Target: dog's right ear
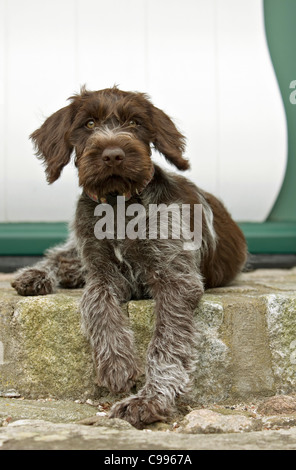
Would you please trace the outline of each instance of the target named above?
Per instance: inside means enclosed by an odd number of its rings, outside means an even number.
[[[69,142],[69,130],[71,126],[73,111],[73,103],[52,114],[42,125],[42,126],[30,135],[36,149],[36,155],[42,160],[45,165],[45,169],[47,180],[50,184],[58,179],[64,166],[69,162],[73,148],[73,147]]]

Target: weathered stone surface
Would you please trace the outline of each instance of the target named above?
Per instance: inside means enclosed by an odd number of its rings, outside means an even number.
[[[296,378],[296,268],[289,270],[259,270],[241,275],[231,286],[207,291],[201,301],[195,317],[197,332],[196,352],[197,366],[191,399],[187,401],[194,409],[200,404],[220,403],[220,410],[216,411],[217,405],[212,405],[213,410],[194,410],[186,416],[186,402],[169,422],[149,426],[143,431],[134,430],[128,423],[109,419],[105,416],[94,416],[98,409],[89,405],[51,399],[38,400],[14,399],[8,397],[50,397],[76,399],[97,398],[107,392],[95,386],[90,347],[80,331],[79,304],[82,290],[60,290],[55,294],[44,297],[20,298],[9,285],[11,275],[0,276],[0,398],[0,449],[165,449],[296,449],[296,427],[295,396],[275,396],[244,415],[244,406],[231,406],[239,413],[228,414],[231,403],[255,398],[260,401],[270,395],[295,392]],[[152,334],[154,322],[154,302],[146,301],[131,301],[122,308],[128,316],[135,335],[137,354],[144,368],[146,350]],[[118,396],[101,399],[110,405]],[[198,438],[191,432],[199,432]]]
[[[263,403],[259,405],[258,409],[258,413],[265,415],[270,415],[287,414],[296,413],[296,397],[290,396],[280,395],[282,396],[275,396],[268,399],[263,402]]]
[[[284,429],[288,429],[296,426],[296,413],[289,415],[280,415],[276,416],[264,417],[262,419],[262,428],[263,430],[270,429],[277,429],[275,430]]]
[[[17,399],[12,399],[0,398],[0,421],[5,420],[11,422],[24,419],[40,419],[54,423],[64,423],[75,422],[92,416],[96,410],[94,407],[86,404],[82,404],[67,400],[61,400],[41,399],[37,400]]]
[[[112,428],[87,426],[76,424],[58,424],[40,420],[20,420],[0,429],[0,450],[106,450],[116,456],[116,450],[135,450],[136,454],[142,450],[186,450],[296,450],[296,427],[287,430],[251,432],[243,433],[209,434],[192,435],[173,432],[152,432],[132,430],[119,430]]]
[[[196,312],[195,321],[197,330],[196,353],[197,368],[193,378],[194,385],[190,400],[195,404],[203,404],[255,397],[265,397],[280,393],[292,393],[296,388],[296,268],[288,270],[260,270],[243,274],[231,285],[224,288],[207,290]],[[82,290],[60,290],[54,295],[21,298],[9,285],[11,274],[0,277],[0,394],[12,389],[16,393],[26,397],[50,397],[76,399],[93,398],[108,392],[95,386],[91,352],[88,344],[80,331],[79,304]],[[128,316],[135,335],[137,354],[144,368],[146,350],[152,334],[154,322],[154,301],[131,301],[122,308]]]
[[[144,366],[146,357],[146,351],[151,338],[154,326],[154,302],[147,300],[141,300],[139,301],[130,301],[127,306],[127,312],[130,320],[130,324],[133,330],[135,339],[135,343],[137,354],[143,365],[144,370]]]
[[[50,399],[29,400],[0,398],[0,450],[20,449],[112,449],[112,451],[130,449],[136,450],[149,449],[169,450],[204,449],[291,449],[296,448],[296,413],[268,417],[259,413],[261,399],[256,405],[243,403],[231,406],[214,405],[215,410],[203,409],[193,410],[184,417],[180,415],[173,417],[170,422],[145,426],[146,430],[138,431],[124,420],[108,418],[109,403],[97,406]]]
[[[90,426],[103,427],[113,428],[119,430],[126,430],[135,429],[131,424],[124,420],[116,418],[109,418],[106,416],[91,416],[93,417],[86,418],[77,422],[77,424],[81,424]]]
[[[31,397],[56,396],[65,398],[72,397],[75,389],[77,396],[94,393],[93,365],[90,350],[88,344],[80,331],[80,322],[77,299],[62,293],[55,295],[44,296],[20,299],[15,304],[10,324],[10,330],[4,337],[1,335],[5,350],[4,363],[0,369],[0,389],[6,386],[12,387]]]
[[[243,415],[235,414],[224,415],[207,409],[201,409],[199,410],[195,410],[188,414],[187,414],[177,430],[177,432],[192,434],[197,434],[222,433],[243,432],[255,431],[261,429],[261,420],[249,418]]]
[[[274,293],[265,296],[266,308],[267,315],[266,315],[269,338],[270,349],[272,358],[272,366],[277,393],[289,393],[296,389],[296,294],[294,289],[294,292]],[[296,283],[294,288],[296,288]]]
[[[231,391],[231,355],[231,351],[229,346],[222,336],[224,317],[224,308],[222,300],[218,295],[207,294],[202,299],[198,310],[195,319],[197,333],[196,340],[196,371],[194,375],[194,385],[192,393],[192,397],[195,402],[206,403],[211,396],[211,401],[222,401],[228,397]]]

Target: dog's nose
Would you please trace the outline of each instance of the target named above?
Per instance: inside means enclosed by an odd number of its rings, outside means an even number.
[[[125,153],[121,148],[117,147],[115,148],[107,148],[103,151],[102,155],[102,159],[108,167],[109,166],[117,166],[121,164],[125,157]]]

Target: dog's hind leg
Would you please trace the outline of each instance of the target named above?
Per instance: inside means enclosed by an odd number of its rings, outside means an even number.
[[[33,266],[20,269],[16,274],[16,276],[11,285],[15,288],[18,294],[25,296],[44,295],[54,292],[57,286],[72,288],[83,287],[85,274],[76,250],[74,241],[71,236],[64,244],[56,246],[45,253],[45,258],[40,261]]]

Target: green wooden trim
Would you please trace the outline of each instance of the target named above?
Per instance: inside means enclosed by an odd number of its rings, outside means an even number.
[[[67,237],[68,231],[66,223],[2,223],[0,226],[0,255],[42,255],[46,249],[64,241]],[[296,253],[296,222],[276,223],[278,222],[252,223],[247,222],[239,224],[246,237],[248,245],[248,249],[250,253],[267,253],[271,254],[280,253]]]
[[[274,206],[268,218],[269,221],[292,221],[296,222],[296,104],[290,103],[290,95],[295,89],[290,89],[290,83],[296,79],[296,62],[295,58],[296,28],[295,24],[296,16],[296,0],[264,0],[264,11],[266,35],[270,53],[276,75],[282,96],[286,114],[288,134],[288,158],[286,172],[283,184],[281,190]],[[267,170],[267,176],[268,178],[268,167]]]
[[[260,223],[245,222],[239,224],[247,240],[249,252],[255,254],[296,254],[296,222],[276,222],[266,221],[268,222]]]
[[[0,255],[41,255],[46,249],[64,241],[68,232],[66,223],[2,223],[0,226]]]

